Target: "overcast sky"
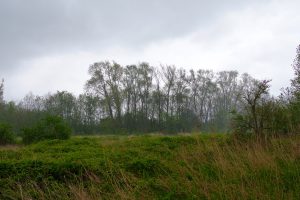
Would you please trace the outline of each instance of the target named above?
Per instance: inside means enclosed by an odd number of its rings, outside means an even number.
[[[0,0],[0,77],[5,78],[5,100],[19,100],[30,91],[36,94],[41,95],[59,90],[65,90],[78,94],[82,92],[85,81],[89,78],[87,72],[89,65],[97,61],[114,60],[121,64],[135,64],[142,61],[146,61],[155,66],[162,64],[171,64],[188,69],[237,70],[241,73],[247,72],[256,78],[261,79],[265,78],[272,79],[272,94],[278,94],[280,89],[289,85],[289,80],[293,77],[292,62],[295,56],[296,48],[300,41],[300,17],[299,12],[300,0],[253,0],[249,1],[233,0],[140,0]]]

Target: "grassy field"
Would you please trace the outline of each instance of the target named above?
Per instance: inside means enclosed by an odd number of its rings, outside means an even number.
[[[227,135],[203,135],[175,136],[114,136],[92,137],[75,137],[66,141],[53,140],[43,142],[28,146],[14,146],[0,147],[0,199],[137,199],[300,199],[300,138],[296,136],[278,139],[273,139],[267,142],[249,141],[245,143],[233,140]]]

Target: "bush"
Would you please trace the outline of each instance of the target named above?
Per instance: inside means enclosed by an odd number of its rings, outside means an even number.
[[[15,137],[13,133],[12,128],[9,124],[4,123],[0,123],[0,145],[2,145],[11,144],[15,142]]]
[[[101,120],[99,128],[100,128],[100,132],[103,134],[121,134],[126,133],[126,131],[122,129],[120,122],[116,121],[118,120],[107,118]]]
[[[28,144],[44,140],[60,139],[65,140],[65,139],[69,139],[71,134],[71,128],[65,123],[61,117],[55,116],[47,116],[39,122],[33,127],[31,128],[27,128],[23,129],[23,143]]]

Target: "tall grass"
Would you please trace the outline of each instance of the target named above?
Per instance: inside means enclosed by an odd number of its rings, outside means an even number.
[[[17,149],[0,149],[0,199],[135,199],[300,199],[300,138],[296,136],[269,139],[264,141],[252,140],[242,142],[233,139],[228,135],[156,136],[136,136],[73,138],[68,141],[48,141]]]

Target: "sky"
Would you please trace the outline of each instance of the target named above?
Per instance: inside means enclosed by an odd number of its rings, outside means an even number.
[[[299,12],[300,0],[253,0],[249,1],[233,0],[206,0],[76,0],[0,0],[0,78],[5,78],[5,100],[20,100],[29,92],[39,95],[64,90],[79,94],[83,92],[85,82],[89,79],[88,70],[89,66],[97,61],[113,60],[123,65],[134,64],[145,61],[154,66],[167,65],[175,65],[183,69],[237,70],[240,74],[246,72],[258,79],[272,79],[271,93],[275,95],[279,94],[281,88],[289,86],[290,80],[293,76],[292,64],[296,54],[296,49],[300,42],[300,17]]]

